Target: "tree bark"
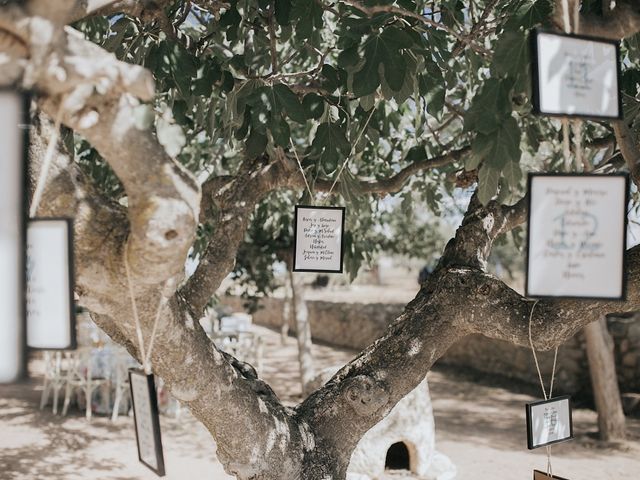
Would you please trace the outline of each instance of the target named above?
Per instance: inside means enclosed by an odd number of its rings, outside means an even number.
[[[127,208],[100,196],[59,142],[38,216],[74,216],[77,291],[81,304],[93,312],[98,325],[139,359],[123,265],[123,252],[128,250],[135,293],[145,338],[149,337],[160,295],[170,299],[159,323],[152,360],[153,371],[208,429],[218,444],[218,457],[227,472],[241,480],[344,480],[350,457],[360,438],[421,382],[436,360],[459,338],[473,332],[527,346],[531,303],[484,270],[494,239],[525,220],[526,198],[511,207],[492,203],[483,208],[474,198],[454,239],[449,242],[438,268],[383,336],[294,409],[285,407],[251,367],[218,350],[198,324],[199,314],[231,268],[255,206],[271,191],[281,188],[300,188],[301,175],[281,151],[275,158],[248,158],[236,175],[212,178],[200,186],[161,146],[152,130],[139,129],[132,120],[140,102],[154,97],[153,78],[144,68],[120,61],[63,24],[62,4],[70,15],[82,14],[86,2],[67,0],[31,0],[0,7],[0,33],[13,39],[0,45],[12,63],[0,70],[0,83],[7,84],[21,76],[23,85],[38,91],[40,108],[53,117],[63,104],[62,121],[92,144],[120,178],[127,194]],[[633,311],[640,307],[640,246],[627,252],[629,288],[627,302],[556,300],[539,301],[531,322],[536,349],[549,349],[564,342],[587,324],[608,313]],[[195,273],[179,291],[185,258],[194,240],[198,221],[212,221],[217,228]],[[44,114],[34,127],[30,154],[32,174],[36,178],[52,125]],[[616,33],[640,29],[631,7],[614,11],[609,21],[618,21]],[[147,5],[165,3],[122,0],[107,7],[143,15]],[[375,182],[368,189],[399,188],[406,179],[402,170],[392,185]],[[433,162],[449,162],[453,159],[440,157]],[[431,168],[429,161],[419,168]]]
[[[598,416],[599,437],[605,441],[620,441],[626,438],[625,416],[624,416],[615,365],[614,351],[614,343],[607,329],[606,320],[603,318],[587,325],[584,329],[593,393]]]
[[[289,271],[289,275],[292,295],[292,309],[295,320],[296,328],[296,336],[298,347],[298,354],[302,392],[304,399],[310,392],[310,385],[314,376],[314,371],[312,349],[312,341],[308,310],[305,298],[305,287],[302,274]]]

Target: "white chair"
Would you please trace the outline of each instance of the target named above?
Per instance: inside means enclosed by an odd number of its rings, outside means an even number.
[[[92,349],[85,347],[72,352],[65,352],[65,356],[68,363],[68,367],[65,382],[65,396],[62,415],[66,415],[73,394],[75,390],[79,390],[84,394],[86,405],[86,417],[90,422],[92,414],[92,402],[93,392],[98,388],[107,383],[108,379],[103,377],[99,378],[94,378],[92,374],[93,367],[92,362]]]
[[[128,370],[129,368],[137,365],[137,363],[129,354],[125,349],[118,349],[114,352],[111,384],[115,394],[114,403],[112,409],[111,421],[115,421],[120,413],[120,405],[123,401],[128,410],[130,395],[130,388]]]
[[[53,393],[53,405],[52,410],[54,414],[57,414],[59,392],[65,384],[66,373],[63,368],[63,356],[61,351],[44,351],[44,359],[45,367],[44,382],[40,405],[41,411],[48,402],[50,393]]]

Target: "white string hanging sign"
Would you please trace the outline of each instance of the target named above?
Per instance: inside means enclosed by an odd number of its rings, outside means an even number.
[[[343,273],[345,208],[320,205],[296,205],[294,217],[294,239],[293,272]],[[343,172],[347,166],[353,154],[355,148],[369,124],[375,110],[375,106],[371,111],[364,125],[358,134],[347,157],[338,171],[324,201],[329,199]],[[312,203],[314,199],[314,195],[307,180],[294,144],[289,140]]]
[[[528,337],[544,400],[526,404],[527,436],[528,449],[533,449],[545,446],[547,456],[547,465],[546,472],[547,478],[558,478],[553,476],[551,445],[573,438],[573,429],[570,396],[553,397],[553,393],[558,353],[558,347],[555,348],[551,378],[548,394],[545,386],[538,358],[534,344],[532,332],[533,314],[538,301],[536,300],[531,309],[528,322]]]
[[[166,281],[161,292],[148,345],[148,350],[146,350],[145,345],[140,318],[135,297],[128,258],[128,252],[129,242],[126,240],[123,252],[123,259],[132,311],[134,319],[140,357],[144,372],[148,375],[152,374],[151,356],[158,326],[163,310],[167,302],[167,299],[164,293],[171,281],[171,278]]]

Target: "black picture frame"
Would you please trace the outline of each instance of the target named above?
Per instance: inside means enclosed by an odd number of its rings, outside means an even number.
[[[160,426],[159,417],[159,412],[154,378],[154,374],[146,374],[142,369],[136,368],[130,368],[128,372],[129,376],[130,390],[134,419],[135,430],[139,461],[155,473],[160,477],[166,476]],[[146,393],[148,396],[148,402],[150,409],[149,413],[153,432],[154,451],[156,459],[157,468],[144,461],[140,445],[139,422],[136,411],[136,396],[134,392],[133,376],[144,377],[146,384]]]
[[[30,111],[31,97],[30,93],[13,86],[1,86],[0,94],[10,94],[18,96],[21,105],[20,122],[16,126],[21,137],[19,141],[22,145],[21,156],[17,169],[18,183],[20,189],[17,200],[20,210],[18,217],[18,242],[19,248],[18,271],[13,283],[18,284],[17,301],[18,314],[14,317],[17,324],[17,332],[16,339],[18,343],[18,356],[13,377],[0,381],[0,383],[10,383],[24,381],[27,377],[28,351],[26,343],[26,293],[25,289],[26,277],[26,227],[28,195],[28,153],[30,138]]]
[[[546,479],[550,478],[554,480],[567,480],[567,479],[552,474],[550,477],[546,472],[545,472],[538,470],[534,470],[533,475],[533,480],[539,480],[540,476],[541,476]]]
[[[564,33],[543,29],[533,29],[530,34],[531,70],[532,94],[532,110],[534,114],[561,118],[577,118],[597,120],[622,120],[624,116],[621,91],[621,58],[620,42],[613,40],[585,35]],[[539,68],[539,61],[538,40],[538,35],[550,35],[613,45],[616,52],[616,77],[618,97],[617,108],[618,106],[618,115],[614,116],[591,114],[569,113],[546,112],[541,109],[540,95]]]
[[[530,450],[536,449],[541,447],[564,442],[574,438],[572,415],[572,406],[571,397],[568,395],[564,395],[545,400],[527,403],[525,407],[526,415],[527,437],[527,448]],[[539,444],[534,444],[533,433],[533,424],[532,411],[533,407],[551,403],[563,402],[567,400],[568,406],[569,430],[569,435],[570,436],[548,442]]]
[[[293,229],[294,243],[292,267],[293,272],[327,273],[343,273],[344,258],[345,230],[345,221],[346,211],[345,207],[324,206],[302,205],[295,205],[294,222]],[[296,261],[297,257],[298,239],[297,240],[298,222],[298,215],[301,209],[326,210],[339,211],[341,215],[341,229],[340,250],[339,254],[340,258],[340,262],[339,269],[317,269],[299,268]]]
[[[525,297],[535,299],[550,299],[559,298],[580,300],[582,299],[616,301],[625,301],[627,297],[627,273],[628,261],[626,253],[627,249],[627,235],[628,219],[627,210],[630,200],[630,179],[628,173],[620,173],[602,174],[587,172],[581,173],[529,172],[527,180],[528,203],[527,214],[527,241],[525,261]],[[625,204],[623,210],[622,235],[622,282],[621,295],[617,297],[578,295],[540,295],[532,293],[530,289],[531,227],[532,202],[534,201],[531,193],[533,180],[537,177],[554,177],[583,178],[622,177],[625,181]]]
[[[49,346],[41,347],[36,347],[29,345],[27,340],[27,346],[30,350],[38,351],[43,350],[61,351],[70,350],[76,350],[78,346],[77,339],[75,304],[74,294],[75,288],[75,275],[74,244],[74,231],[73,227],[74,221],[72,218],[64,217],[39,217],[27,220],[27,230],[29,225],[41,222],[64,222],[66,226],[67,242],[67,253],[68,283],[69,289],[68,294],[69,310],[68,314],[69,322],[69,334],[70,341],[68,345],[60,347]],[[25,275],[25,296],[28,290],[28,282]],[[28,340],[28,317],[27,319],[27,338]]]

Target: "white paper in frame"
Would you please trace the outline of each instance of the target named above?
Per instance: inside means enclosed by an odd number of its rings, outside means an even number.
[[[620,82],[620,54],[619,43],[611,40],[581,36],[540,31],[533,31],[531,35],[532,60],[533,102],[535,112],[548,115],[612,119],[622,119],[622,104],[619,86]]]
[[[73,263],[72,220],[65,218],[42,218],[28,221],[27,229],[27,344],[30,348],[51,350],[76,348],[76,327],[73,294],[74,285],[73,278]]]
[[[129,369],[129,375],[131,395],[133,406],[135,429],[139,461],[145,465],[161,477],[165,475],[165,470],[157,401],[154,378],[152,374],[148,375],[139,369]]]
[[[341,273],[343,269],[345,207],[335,207],[310,206],[297,205],[295,209],[294,232],[294,251],[293,272],[310,272]]]
[[[26,217],[25,199],[26,150],[28,143],[28,96],[11,89],[0,89],[0,190],[2,197],[0,204],[0,332],[0,383],[6,383],[18,380],[26,374],[26,357],[24,309],[25,259],[24,239],[25,235],[24,221]]]
[[[563,396],[545,400],[526,404],[527,440],[528,449],[535,449],[544,446],[562,442],[572,439],[573,435],[572,412],[570,398],[569,396]]]
[[[525,295],[531,298],[559,297],[570,298],[591,298],[615,300],[624,300],[626,295],[625,256],[629,180],[627,175],[563,174],[530,174],[528,180],[529,202],[527,248],[527,269]]]

